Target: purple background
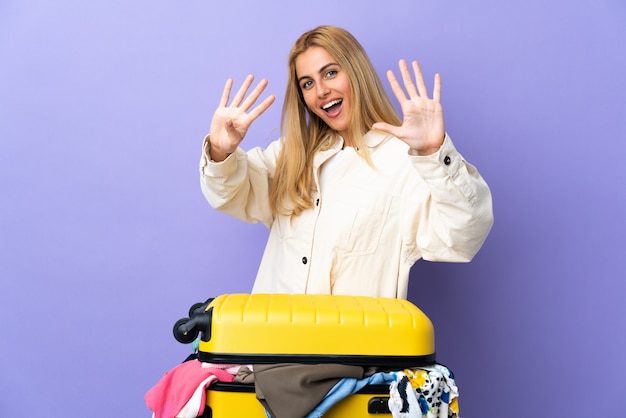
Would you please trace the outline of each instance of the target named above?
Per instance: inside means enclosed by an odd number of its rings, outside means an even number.
[[[626,6],[622,0],[426,1],[259,2],[251,1],[2,0],[0,10],[0,417],[150,417],[142,396],[190,351],[173,339],[170,327],[193,303],[222,293],[249,292],[267,233],[263,226],[242,224],[212,210],[201,195],[197,170],[201,143],[226,78],[232,76],[238,84],[249,71],[267,79],[280,100],[252,127],[244,146],[264,145],[277,137],[289,46],[301,32],[323,23],[347,27],[362,42],[381,74],[403,57],[420,59],[430,84],[435,70],[442,73],[447,128],[464,156],[477,166],[493,190],[496,222],[486,244],[471,264],[417,263],[412,274],[410,298],[431,317],[436,327],[438,359],[456,371],[463,417],[624,417],[624,377],[626,366],[625,252],[626,248],[625,143]]]

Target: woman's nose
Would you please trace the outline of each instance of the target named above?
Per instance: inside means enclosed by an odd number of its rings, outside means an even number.
[[[317,85],[317,91],[318,97],[323,97],[327,96],[330,92],[330,88],[323,82],[318,82]]]

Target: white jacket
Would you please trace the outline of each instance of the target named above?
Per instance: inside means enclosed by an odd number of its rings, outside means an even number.
[[[375,169],[357,155],[333,173],[321,189],[319,183],[319,175],[326,161],[342,149],[343,141],[339,136],[331,149],[318,153],[314,160],[314,176],[318,191],[314,195],[315,207],[292,219],[284,216],[274,217],[270,209],[268,194],[281,144],[280,140],[271,143],[266,149],[256,148],[246,152],[240,148],[219,164],[210,160],[208,150],[210,144],[205,137],[200,165],[202,193],[214,208],[241,220],[252,223],[261,222],[270,228],[270,234],[253,288],[252,293],[298,293],[362,295],[406,298],[410,268],[420,257],[430,261],[469,262],[477,253],[490,231],[493,221],[491,193],[487,185],[474,167],[463,160],[447,134],[440,151],[430,156],[413,156],[408,154],[408,145],[399,139],[377,131],[370,131],[365,137]]]

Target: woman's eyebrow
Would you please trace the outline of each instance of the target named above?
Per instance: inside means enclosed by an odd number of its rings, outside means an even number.
[[[332,62],[325,65],[319,69],[318,73],[322,73],[329,67],[337,64],[333,62]],[[298,78],[298,82],[299,82],[304,79],[309,78],[311,77],[307,75],[305,75],[303,76]]]

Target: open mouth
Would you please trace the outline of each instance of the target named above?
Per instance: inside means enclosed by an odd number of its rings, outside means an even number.
[[[340,108],[342,103],[342,99],[338,99],[329,102],[322,106],[322,108],[325,112],[329,114],[333,114],[337,112]]]

